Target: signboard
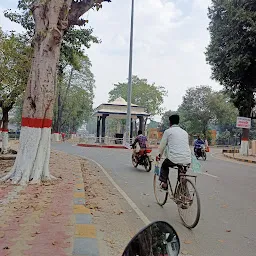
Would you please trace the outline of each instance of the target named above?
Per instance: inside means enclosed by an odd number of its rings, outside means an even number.
[[[236,126],[237,128],[241,128],[250,129],[251,127],[251,118],[241,117],[237,117],[237,121]]]

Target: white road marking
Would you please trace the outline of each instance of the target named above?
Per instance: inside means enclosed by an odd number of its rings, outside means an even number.
[[[205,172],[201,174],[206,175],[217,179],[219,177],[208,173],[206,173]]]
[[[112,184],[119,192],[124,198],[135,212],[136,212],[139,217],[144,223],[146,225],[150,224],[151,223],[147,217],[144,214],[137,206],[129,197],[116,183],[104,168],[104,167],[100,165],[100,164],[93,160],[89,158],[83,156],[83,158],[87,159],[87,160],[92,162],[98,166],[109,180]],[[76,156],[80,157],[82,156],[78,155]]]

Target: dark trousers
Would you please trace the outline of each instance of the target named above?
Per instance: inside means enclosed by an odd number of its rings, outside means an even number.
[[[172,162],[167,158],[166,158],[162,164],[160,172],[160,175],[159,180],[162,182],[167,183],[167,181],[169,174],[169,168],[172,168],[176,166],[177,165]]]

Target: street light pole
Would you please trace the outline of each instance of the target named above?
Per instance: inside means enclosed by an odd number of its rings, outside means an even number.
[[[134,17],[134,0],[132,0],[131,15],[131,19],[130,38],[130,44],[129,63],[129,68],[128,81],[128,85],[127,104],[127,111],[126,128],[126,142],[130,142],[131,116],[131,107],[132,89],[132,70],[133,52],[133,35]]]

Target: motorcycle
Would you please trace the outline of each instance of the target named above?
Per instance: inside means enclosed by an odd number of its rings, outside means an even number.
[[[157,221],[152,223],[143,229],[135,236],[133,238],[127,246],[125,250],[121,256],[178,256],[180,251],[180,241],[178,236],[176,232],[172,226],[165,222],[161,221]]]
[[[207,157],[206,154],[206,149],[205,145],[201,145],[200,148],[195,150],[195,155],[198,160],[201,156],[202,158],[205,162]]]
[[[144,166],[145,170],[148,172],[150,172],[152,168],[152,165],[153,159],[151,155],[152,149],[142,149],[137,153],[133,153],[132,156],[132,163],[135,168],[139,167],[137,166],[139,165]]]

